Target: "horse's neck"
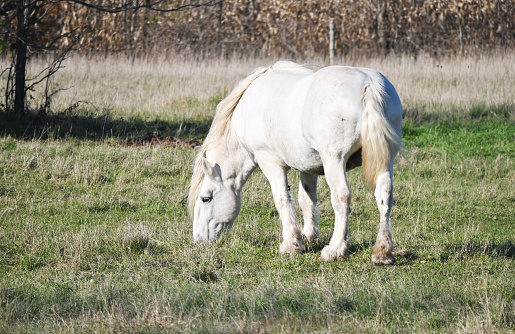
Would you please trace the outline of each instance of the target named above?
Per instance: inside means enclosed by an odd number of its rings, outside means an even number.
[[[221,169],[223,182],[230,187],[239,195],[245,183],[257,166],[252,160],[246,150],[238,143],[234,134],[229,138],[229,140],[218,146],[215,150],[206,152],[208,160],[218,163]]]

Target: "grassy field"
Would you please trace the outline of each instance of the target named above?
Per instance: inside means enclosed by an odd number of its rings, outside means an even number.
[[[402,137],[410,145],[412,165],[401,159],[395,164],[395,205],[392,216],[397,266],[376,268],[369,263],[378,227],[378,215],[373,196],[364,185],[360,168],[349,173],[349,182],[353,191],[351,225],[351,258],[345,262],[326,263],[320,260],[320,250],[329,242],[334,220],[328,187],[322,177],[319,186],[321,238],[309,247],[306,253],[292,258],[279,256],[281,228],[268,183],[260,171],[255,172],[243,190],[243,208],[232,232],[210,246],[193,243],[186,205],[188,186],[195,150],[156,145],[139,147],[122,145],[126,138],[157,130],[171,136],[203,138],[217,102],[255,66],[272,63],[268,60],[196,63],[128,61],[111,58],[102,60],[70,59],[54,83],[65,90],[54,99],[54,114],[35,117],[25,125],[1,123],[0,157],[0,332],[115,332],[230,332],[435,333],[515,333],[515,102],[515,55],[494,57],[433,60],[400,58],[348,62],[380,69],[396,85],[406,110]],[[297,192],[297,182],[292,180],[292,192]],[[297,172],[291,171],[291,180],[298,178]]]

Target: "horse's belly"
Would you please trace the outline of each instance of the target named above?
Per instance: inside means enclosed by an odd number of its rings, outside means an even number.
[[[316,175],[324,175],[324,169],[322,165],[314,167],[313,167],[306,170],[301,171],[304,172]]]
[[[317,175],[324,175],[324,170],[323,165],[319,153],[314,149],[309,149],[301,150],[297,151],[298,154],[294,155],[288,154],[288,156],[284,158],[286,164],[291,167],[302,172],[305,172]]]

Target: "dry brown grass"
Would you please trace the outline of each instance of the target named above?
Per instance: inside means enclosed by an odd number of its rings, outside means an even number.
[[[414,113],[446,118],[450,116],[469,113],[475,108],[481,106],[488,110],[499,108],[511,108],[511,116],[513,120],[513,106],[515,106],[515,98],[513,94],[515,90],[515,54],[507,54],[505,55],[489,56],[474,58],[470,57],[437,59],[426,57],[420,57],[416,59],[404,57],[379,61],[373,61],[362,64],[378,69],[388,77],[396,87],[404,105],[404,109],[408,111],[408,116],[417,116],[412,114]]]
[[[211,60],[202,62],[165,59],[130,60],[122,57],[112,57],[91,59],[77,56],[67,60],[64,67],[53,78],[57,88],[64,89],[53,100],[53,110],[63,110],[80,101],[83,108],[93,110],[107,109],[117,117],[139,116],[145,119],[154,118],[173,120],[211,118],[216,105],[234,86],[237,82],[249,74],[255,67],[272,64],[278,59],[253,59]],[[512,120],[513,114],[515,83],[515,53],[500,55],[436,59],[428,57],[392,57],[384,59],[359,60],[339,59],[334,63],[346,65],[370,67],[380,71],[388,77],[398,90],[408,117],[447,119],[452,116],[466,115],[479,106],[487,111],[498,108],[511,109]],[[318,66],[328,65],[325,59],[310,59],[305,62]],[[46,65],[42,61],[30,65],[31,72],[35,73]],[[41,98],[41,90],[34,94],[36,101]],[[4,59],[0,64],[4,69],[8,63]]]
[[[61,109],[78,100],[87,101],[98,107],[107,108],[122,116],[143,115],[161,118],[202,118],[213,114],[213,104],[217,103],[232,87],[239,80],[247,75],[259,61],[239,61],[235,62],[221,61],[189,62],[170,60],[130,60],[111,57],[104,59],[89,59],[81,57],[69,59],[55,80],[59,87],[72,87],[66,91],[62,92],[55,101],[57,109]]]

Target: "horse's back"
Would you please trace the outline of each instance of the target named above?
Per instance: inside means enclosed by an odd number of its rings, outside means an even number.
[[[320,152],[324,150],[328,154],[345,154],[349,156],[359,149],[363,104],[361,100],[364,88],[368,82],[373,81],[381,85],[391,85],[379,72],[369,69],[340,66],[332,66],[315,71],[291,68],[283,70],[270,70],[253,82],[241,99],[234,113],[234,124],[241,144],[250,151],[272,151],[287,165],[300,170],[321,174],[323,170]]]

